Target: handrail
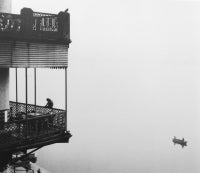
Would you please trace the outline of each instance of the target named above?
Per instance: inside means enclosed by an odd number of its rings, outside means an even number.
[[[44,17],[51,16],[55,16],[56,14],[49,13],[37,12],[33,12],[33,16],[36,17]]]
[[[61,115],[65,112],[59,112],[61,113],[47,114],[42,114],[37,117],[30,117],[29,116],[28,121],[34,120],[38,120],[40,119],[56,116]],[[26,119],[21,119],[19,120],[12,120],[4,123],[7,123],[5,124],[13,123],[17,123],[26,122]]]
[[[20,102],[10,101],[10,104],[16,104],[21,105],[19,104],[24,105],[26,104],[21,102]],[[61,111],[65,111],[63,109],[54,108],[51,110]],[[46,107],[39,105],[38,105],[35,107],[44,108]],[[28,104],[28,105],[32,106],[36,106],[33,104]]]

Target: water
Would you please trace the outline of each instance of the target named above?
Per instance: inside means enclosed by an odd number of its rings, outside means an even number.
[[[37,164],[45,168],[50,172],[82,173],[91,172],[99,173],[103,172],[112,173],[121,172],[125,173],[136,172],[160,172],[164,173],[191,172],[197,173],[200,169],[198,162],[199,158],[199,138],[198,134],[200,121],[199,118],[198,97],[200,85],[199,75],[200,71],[198,67],[174,67],[142,66],[137,66],[127,65],[127,68],[120,72],[119,76],[104,67],[104,72],[96,70],[96,74],[101,72],[101,76],[107,76],[108,80],[104,77],[89,82],[88,78],[93,77],[94,73],[89,73],[89,71],[85,71],[77,78],[73,79],[69,77],[68,115],[69,129],[73,135],[68,144],[57,144],[45,147],[38,151],[38,160]],[[63,82],[64,74],[64,70],[59,70],[39,69],[38,85],[43,84],[38,92],[39,98],[45,96],[39,103],[45,102],[47,94],[51,93],[55,104],[62,108],[64,87]],[[184,148],[178,145],[173,145],[172,138],[175,136],[181,140],[183,136],[188,142],[188,146]],[[57,80],[56,87],[45,87],[53,83],[52,77]],[[29,70],[29,82],[32,79],[31,70]],[[69,76],[73,74],[73,70],[69,68]],[[43,83],[43,76],[47,82]],[[117,71],[117,67],[111,68]]]
[[[43,0],[42,5],[39,0],[32,2],[25,0],[16,0],[13,4],[13,10],[18,12],[24,6],[30,7],[37,11],[56,13],[67,8],[71,14],[71,33],[72,43],[69,49],[68,92],[68,124],[73,136],[68,144],[57,144],[45,147],[38,151],[38,164],[53,173],[130,173],[134,172],[141,173],[196,173],[200,172],[199,160],[200,152],[199,148],[200,140],[199,134],[200,126],[199,110],[200,98],[200,53],[199,48],[200,32],[200,1],[175,0],[161,1],[155,0],[125,1],[115,0],[108,1],[104,0],[96,2],[90,0],[82,1],[51,1]],[[56,70],[38,69],[38,90],[37,101],[39,105],[45,105],[47,97],[51,97],[57,107],[64,108],[64,71]],[[30,69],[29,74],[29,103],[33,102],[33,76]],[[188,144],[186,148],[173,144],[172,140],[174,136],[181,139],[184,137]],[[21,73],[20,102],[25,100],[23,69]],[[11,99],[14,99],[14,92],[11,90]],[[10,84],[13,89],[14,84]]]

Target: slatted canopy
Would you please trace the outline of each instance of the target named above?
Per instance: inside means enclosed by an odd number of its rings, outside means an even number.
[[[68,45],[62,44],[48,43],[28,42],[14,41],[10,41],[2,40],[4,41],[0,41],[0,67],[28,67],[32,68],[37,67],[43,68],[41,67],[67,67],[68,63]]]

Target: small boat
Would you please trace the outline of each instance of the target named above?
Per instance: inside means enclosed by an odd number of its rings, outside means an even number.
[[[184,146],[187,146],[187,141],[183,140],[185,139],[183,137],[182,140],[178,139],[174,136],[174,138],[172,140],[175,146],[175,144],[177,144],[181,145],[183,149]]]

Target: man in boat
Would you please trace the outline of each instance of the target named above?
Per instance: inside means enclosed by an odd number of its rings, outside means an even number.
[[[51,109],[53,109],[53,101],[51,99],[47,98],[46,101],[47,99],[47,104],[44,106]]]
[[[172,140],[175,146],[175,144],[178,144],[182,146],[182,148],[186,146],[187,146],[187,141],[183,140],[185,139],[183,137],[182,140],[178,139],[174,136],[174,138]]]

